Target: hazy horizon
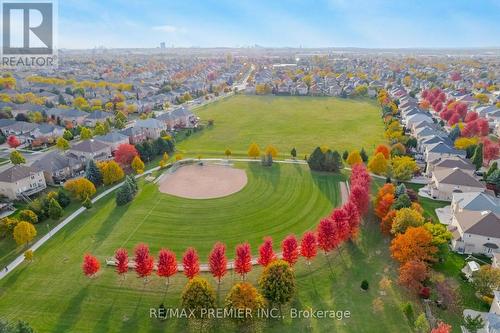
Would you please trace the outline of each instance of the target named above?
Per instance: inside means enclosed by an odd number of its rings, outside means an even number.
[[[499,40],[500,2],[493,0],[484,0],[479,3],[465,0],[419,1],[402,1],[380,0],[367,1],[355,0],[287,0],[275,2],[241,0],[173,1],[147,0],[139,2],[107,1],[88,0],[84,2],[76,0],[59,1],[59,26],[65,29],[59,29],[59,49],[90,49],[103,46],[107,48],[156,48],[164,41],[167,47],[192,47],[205,48],[228,47],[250,47],[256,45],[274,48],[361,48],[375,49],[430,48],[500,48]]]

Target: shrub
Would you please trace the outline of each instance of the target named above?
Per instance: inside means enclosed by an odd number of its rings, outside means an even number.
[[[26,221],[30,223],[35,224],[39,222],[37,214],[36,214],[31,210],[28,209],[20,211],[19,215],[19,219],[22,221]]]
[[[93,204],[90,198],[88,197],[83,201],[82,206],[86,208],[86,209],[90,209],[93,205]]]
[[[430,296],[430,288],[428,287],[423,287],[419,292],[420,297],[424,299],[428,299]]]
[[[414,313],[412,304],[409,302],[407,302],[402,304],[402,310],[405,316],[410,323],[412,323],[414,319]]]
[[[367,290],[369,289],[369,282],[367,280],[363,280],[361,283],[361,289],[366,291]]]
[[[63,191],[59,191],[57,194],[57,200],[62,208],[66,208],[70,203],[71,201],[70,197]]]

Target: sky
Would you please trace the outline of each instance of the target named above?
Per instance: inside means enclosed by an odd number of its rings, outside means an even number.
[[[158,47],[162,41],[169,47],[245,47],[257,45],[269,47],[344,47],[379,48],[404,48],[421,47],[434,48],[457,47],[500,47],[500,0],[252,0],[59,0],[58,46],[62,48],[83,49],[103,46],[109,48],[147,48]]]

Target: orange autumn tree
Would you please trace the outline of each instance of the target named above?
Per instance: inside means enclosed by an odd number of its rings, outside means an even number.
[[[404,264],[409,261],[414,260],[426,262],[431,262],[435,261],[435,256],[437,249],[432,243],[432,235],[428,230],[423,227],[409,227],[405,233],[397,235],[392,241],[390,249],[391,251],[391,256],[402,264]]]
[[[375,156],[378,153],[382,153],[385,158],[385,159],[389,159],[390,155],[390,149],[387,145],[381,144],[377,146],[373,155]]]
[[[395,210],[390,210],[382,219],[380,223],[380,228],[382,233],[386,235],[390,235],[391,233],[393,223],[396,216],[397,211]]]
[[[391,209],[392,204],[393,204],[395,199],[393,194],[389,193],[387,193],[379,200],[377,205],[375,208],[375,215],[381,219],[383,219]]]
[[[387,194],[392,194],[393,196],[395,192],[395,188],[393,184],[391,183],[385,183],[378,191],[377,196],[375,200],[375,207],[378,206],[379,201]]]
[[[422,282],[428,277],[428,273],[427,266],[424,262],[416,260],[410,260],[400,267],[399,272],[399,282],[400,284],[417,293],[421,290],[423,286]]]

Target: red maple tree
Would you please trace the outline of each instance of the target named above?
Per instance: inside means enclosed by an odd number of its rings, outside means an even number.
[[[336,208],[331,215],[331,218],[334,224],[335,228],[335,232],[337,241],[337,245],[344,241],[345,241],[349,238],[350,234],[349,217],[346,212],[343,208]]]
[[[491,139],[485,138],[482,140],[483,144],[483,158],[486,165],[490,165],[488,164],[493,160],[498,158],[500,150],[499,147],[498,143],[495,143],[490,140]]]
[[[251,259],[251,253],[250,246],[247,242],[236,246],[236,256],[234,264],[234,268],[237,273],[241,275],[244,280],[246,274],[251,271],[252,266]]]
[[[134,251],[135,255],[134,262],[135,260],[135,270],[139,278],[143,278],[146,282],[148,276],[150,276],[153,270],[154,266],[154,258],[150,254],[149,247],[145,244],[141,243],[136,246]]]
[[[283,260],[287,261],[292,267],[297,261],[299,257],[299,253],[298,242],[295,236],[296,235],[288,235],[282,242],[282,252]]]
[[[118,248],[115,253],[116,271],[119,275],[124,276],[123,274],[125,274],[128,270],[128,252],[127,250],[123,248]]]
[[[476,121],[474,120],[478,119],[478,114],[475,112],[471,112],[473,111],[466,113],[465,120],[463,120],[467,123],[472,121]]]
[[[120,144],[115,152],[115,156],[114,157],[115,161],[123,165],[130,165],[134,157],[139,155],[136,149],[133,145],[129,144]]]
[[[367,188],[363,187],[360,185],[355,185],[351,188],[351,192],[349,197],[349,201],[353,202],[355,205],[358,211],[362,214],[366,213],[368,209],[370,200],[369,195]]]
[[[197,252],[194,248],[190,247],[191,248],[188,248],[184,254],[183,259],[183,270],[185,275],[190,279],[191,279],[197,275],[198,275],[200,269],[199,258]]]
[[[209,267],[211,272],[214,277],[218,279],[219,285],[222,277],[226,274],[227,270],[226,246],[218,241],[214,246],[209,256]]]
[[[9,146],[10,147],[15,149],[16,148],[21,144],[20,140],[14,135],[10,135],[7,139],[7,143]]]
[[[452,331],[452,327],[449,325],[443,322],[440,322],[436,328],[432,329],[431,333],[449,333]]]
[[[349,235],[350,239],[354,239],[357,235],[359,227],[360,220],[360,216],[356,206],[353,202],[349,201],[343,205],[343,209],[344,209],[349,219]]]
[[[320,222],[317,228],[318,242],[319,248],[323,250],[326,254],[335,248],[336,241],[335,238],[335,227],[333,221],[329,218],[323,218]]]
[[[310,264],[311,260],[317,255],[317,240],[315,235],[312,231],[308,231],[304,233],[301,241],[300,250],[302,256],[307,259],[307,263]]]
[[[161,277],[166,277],[167,279],[166,283],[169,284],[169,278],[177,273],[177,261],[175,253],[167,249],[160,249],[158,256],[157,275]]]
[[[100,267],[100,263],[96,257],[90,254],[85,254],[84,257],[83,262],[82,269],[85,275],[89,277],[93,277],[99,271]]]
[[[274,260],[276,259],[276,255],[273,250],[272,238],[267,236],[264,240],[264,241],[260,247],[259,248],[259,254],[258,263],[263,266],[265,267]]]

